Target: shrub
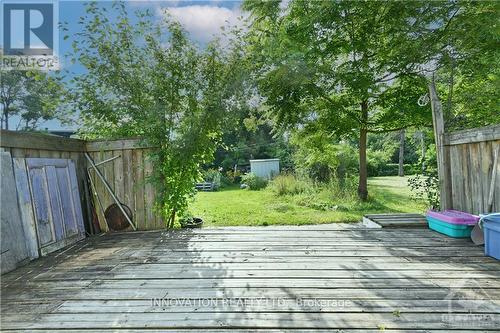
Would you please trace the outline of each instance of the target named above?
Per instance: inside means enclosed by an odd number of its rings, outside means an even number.
[[[291,195],[300,194],[314,187],[314,184],[310,180],[306,179],[299,179],[296,175],[292,174],[281,174],[276,177],[270,182],[270,186],[271,190],[279,196],[286,195]]]
[[[242,175],[240,170],[237,170],[235,171],[231,169],[226,172],[225,177],[230,183],[235,184],[239,183],[241,180]]]
[[[214,184],[214,188],[216,189],[220,187],[221,185],[221,176],[222,176],[219,170],[217,169],[210,169],[203,171],[203,175],[204,181],[209,182]]]
[[[390,161],[390,159],[386,152],[382,151],[378,151],[368,150],[367,153],[367,170],[369,176],[381,176],[381,170],[385,170],[384,169]],[[395,172],[395,175],[397,175],[397,168]]]
[[[368,173],[370,177],[379,176],[397,176],[399,172],[399,164],[395,163],[387,163],[385,164],[380,164],[376,166],[369,166]],[[412,175],[416,174],[420,172],[420,166],[416,165],[408,164],[404,164],[404,175]]]
[[[244,174],[241,178],[242,183],[246,184],[250,190],[258,190],[262,189],[266,187],[268,182],[264,179],[255,175],[256,174],[250,173]]]

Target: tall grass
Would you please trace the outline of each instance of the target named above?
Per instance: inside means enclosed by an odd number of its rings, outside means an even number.
[[[342,179],[333,178],[327,183],[323,183],[315,182],[308,178],[302,178],[293,174],[284,174],[277,177],[269,184],[269,188],[278,196],[289,196],[291,200],[300,206],[308,207],[317,210],[326,211],[330,210],[337,211],[346,211],[358,204],[357,189],[357,179],[349,177]]]
[[[315,184],[310,180],[305,178],[301,178],[294,174],[281,174],[276,177],[270,182],[269,187],[275,194],[279,196],[288,195],[295,195],[300,194],[311,191],[315,188]]]
[[[334,178],[329,181],[330,182],[326,184],[325,188],[329,196],[334,200],[350,201],[350,202],[358,200],[357,192],[358,182],[356,178],[352,177],[347,177],[343,179]]]

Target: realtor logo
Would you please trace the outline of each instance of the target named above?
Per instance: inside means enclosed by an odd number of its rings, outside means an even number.
[[[30,4],[21,3],[17,4],[4,4],[3,12],[4,32],[4,55],[53,55],[54,35],[54,22],[53,4],[45,3],[40,4],[36,3]]]
[[[2,67],[5,69],[42,69],[49,70],[58,68],[58,58],[57,60],[58,42],[57,19],[58,9],[57,2],[48,0],[33,2],[9,0],[2,2],[1,11],[2,25],[1,23],[2,35]]]

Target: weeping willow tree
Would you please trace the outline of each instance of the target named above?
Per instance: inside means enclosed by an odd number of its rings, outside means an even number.
[[[75,103],[80,112],[83,125],[81,133],[84,138],[142,137],[144,145],[156,147],[148,157],[153,162],[153,174],[147,179],[156,187],[156,202],[155,209],[163,218],[167,227],[172,227],[177,216],[184,213],[194,192],[194,185],[200,176],[200,166],[211,161],[218,143],[227,110],[230,106],[232,93],[236,87],[234,80],[237,60],[241,55],[236,47],[222,52],[216,40],[201,50],[192,43],[179,23],[173,21],[166,12],[161,23],[156,23],[148,12],[137,12],[132,16],[128,14],[124,3],[113,3],[111,14],[92,1],[87,8],[87,14],[80,20],[81,30],[74,43],[75,59],[87,69],[84,74],[76,75],[72,83]]]

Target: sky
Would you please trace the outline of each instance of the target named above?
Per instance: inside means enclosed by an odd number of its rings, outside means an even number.
[[[192,40],[196,42],[202,47],[215,35],[220,34],[220,27],[228,23],[232,25],[238,24],[238,17],[242,15],[240,8],[241,1],[225,1],[221,0],[207,1],[186,1],[176,0],[154,1],[142,0],[144,1],[125,1],[130,13],[137,9],[149,9],[154,15],[154,19],[161,20],[163,13],[163,9],[167,8],[172,16],[180,22],[188,32]],[[72,52],[71,46],[76,34],[80,29],[78,22],[79,18],[85,14],[85,2],[73,0],[66,1],[58,0],[59,22],[67,22],[68,32],[59,31],[59,52],[62,67],[70,72],[78,73],[85,70],[77,64],[70,64],[69,59],[65,59],[63,56]],[[52,130],[71,129],[76,129],[78,125],[63,125],[55,120],[40,123],[39,128]],[[111,8],[112,1],[97,1],[101,5]],[[18,122],[18,118],[13,117],[11,127],[15,127]],[[63,37],[67,34],[69,37],[65,41]]]

